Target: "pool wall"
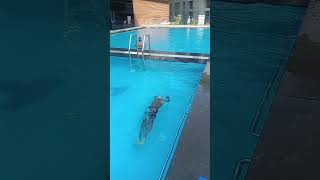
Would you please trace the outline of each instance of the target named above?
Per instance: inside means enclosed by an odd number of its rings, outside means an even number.
[[[149,51],[145,53],[145,58],[143,59],[147,61],[150,60],[158,60],[169,61],[184,62],[188,63],[189,62],[205,64],[209,61],[210,57],[206,56],[189,55],[176,54],[172,54],[164,53],[157,51],[151,51],[151,53],[149,53]],[[113,49],[111,50],[110,51],[110,55],[115,56],[125,57],[129,57],[129,52],[124,49],[119,50]],[[133,51],[132,53],[131,51],[131,58],[138,58],[138,57],[137,53]],[[141,55],[140,54],[139,58],[142,59]]]

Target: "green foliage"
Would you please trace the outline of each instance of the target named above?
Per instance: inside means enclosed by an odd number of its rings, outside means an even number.
[[[176,25],[180,25],[181,23],[182,16],[180,15],[179,15],[175,17],[175,21],[174,24]]]
[[[191,25],[197,25],[197,21],[193,18],[192,17],[190,24]]]

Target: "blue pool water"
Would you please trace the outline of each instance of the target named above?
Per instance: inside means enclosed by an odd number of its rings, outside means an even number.
[[[145,34],[151,34],[151,50],[163,51],[170,52],[182,52],[187,53],[185,52],[193,53],[210,54],[210,28],[144,28],[138,30],[112,34],[110,38],[110,48],[128,48],[128,45],[130,34],[137,34],[142,36]]]
[[[170,150],[177,132],[185,114],[189,111],[190,101],[197,86],[204,67],[202,64],[173,62],[167,61],[150,60],[145,61],[144,70],[140,68],[142,66],[141,61],[134,59],[132,67],[128,58],[111,56],[110,61],[111,72],[110,87],[110,95],[111,103],[110,116],[111,114],[110,134],[111,180],[118,180],[130,179],[135,180],[154,180],[158,179]],[[144,145],[140,145],[136,144],[137,139],[144,112],[156,95],[166,96],[170,96],[171,100],[169,103],[163,105],[158,113],[152,130],[146,140]]]

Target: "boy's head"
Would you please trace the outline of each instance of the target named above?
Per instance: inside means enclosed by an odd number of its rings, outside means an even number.
[[[163,98],[160,96],[154,96],[155,99],[160,100]]]

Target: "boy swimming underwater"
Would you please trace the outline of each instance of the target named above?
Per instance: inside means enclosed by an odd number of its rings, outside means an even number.
[[[164,99],[160,96],[155,96],[153,101],[151,105],[147,108],[144,114],[143,122],[142,122],[139,135],[139,144],[143,144],[147,136],[151,130],[158,111],[163,104],[170,101],[170,97],[166,95],[166,99]]]

